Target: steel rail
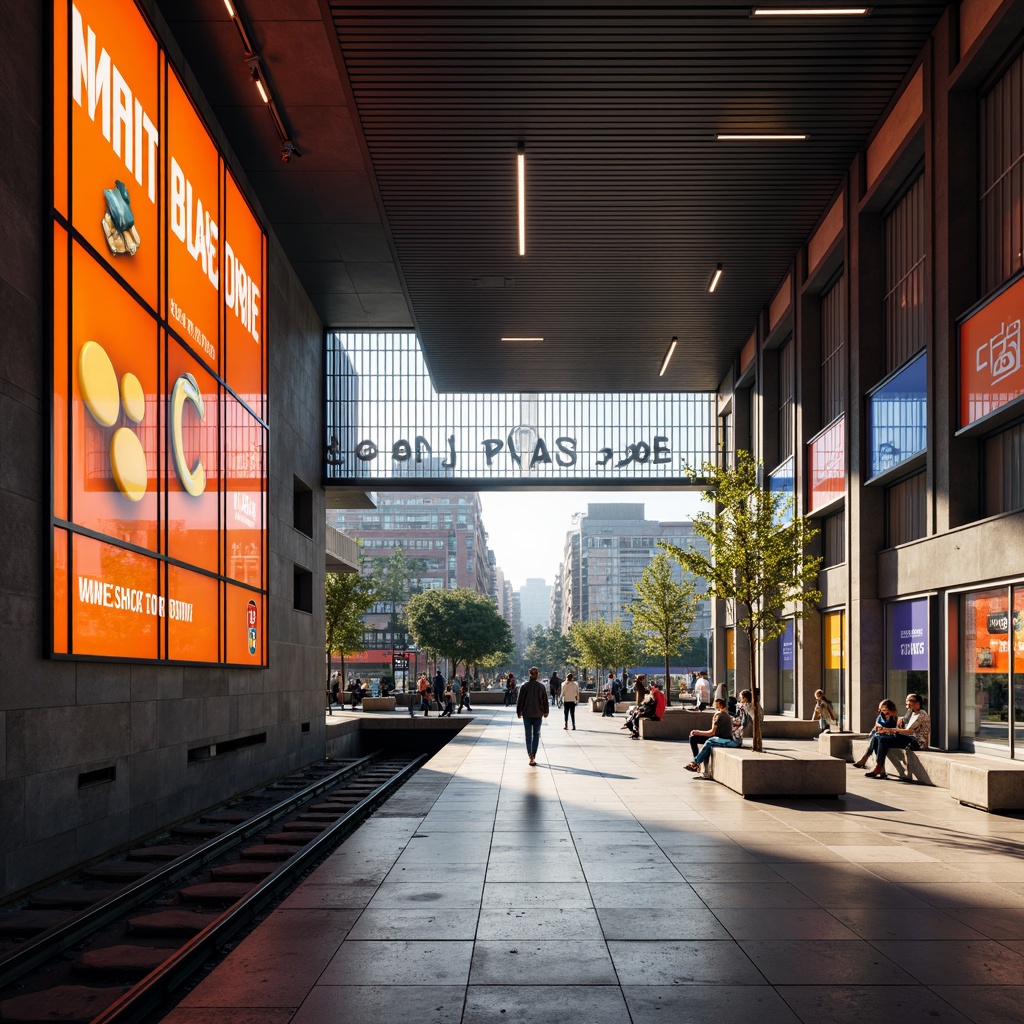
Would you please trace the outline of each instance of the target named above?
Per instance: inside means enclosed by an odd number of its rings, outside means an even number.
[[[133,907],[145,901],[165,887],[200,867],[321,792],[370,767],[380,755],[379,751],[357,760],[292,794],[273,806],[177,858],[142,879],[75,915],[69,920],[41,934],[0,959],[0,990],[115,919]]]
[[[359,821],[403,783],[430,755],[419,756],[378,787],[281,866],[254,887],[250,892],[172,954],[166,962],[142,979],[92,1020],[91,1024],[135,1024],[144,1021],[213,955],[242,929],[299,874],[333,849],[339,835]]]

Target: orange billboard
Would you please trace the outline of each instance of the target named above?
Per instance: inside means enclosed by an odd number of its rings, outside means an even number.
[[[1024,366],[1021,349],[1021,323],[1024,316],[1024,275],[995,296],[960,324],[960,428],[967,427],[1024,395]]]
[[[61,656],[266,666],[266,365],[267,244],[264,233],[191,98],[134,0],[54,0],[53,191],[53,382],[52,419],[53,655]]]

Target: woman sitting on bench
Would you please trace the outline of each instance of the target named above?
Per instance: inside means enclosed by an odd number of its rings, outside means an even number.
[[[906,706],[908,713],[895,728],[878,728],[877,743],[877,760],[874,769],[870,772],[866,773],[866,777],[875,779],[888,777],[885,771],[885,763],[888,752],[891,748],[926,749],[930,742],[930,717],[922,708],[923,699],[919,694],[911,693],[906,697]]]

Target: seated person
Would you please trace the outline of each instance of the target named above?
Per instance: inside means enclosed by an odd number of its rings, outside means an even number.
[[[615,710],[615,705],[616,697],[611,688],[606,688],[604,696],[605,698],[605,704],[602,717],[613,717]]]
[[[635,707],[629,712],[624,728],[628,728],[633,739],[639,739],[639,724],[642,719],[650,719],[660,721],[663,715],[667,702],[665,695],[658,683],[653,683],[650,692],[641,704]]]
[[[874,741],[876,745],[876,764],[871,772],[866,773],[866,777],[876,779],[888,777],[885,771],[885,764],[888,751],[893,748],[926,749],[930,743],[930,717],[923,709],[923,699],[919,694],[911,693],[906,698],[907,713],[894,728],[876,727],[877,731]]]
[[[350,693],[351,693],[351,704],[353,711],[361,701],[363,694],[362,682],[357,678],[352,685]]]
[[[733,735],[733,719],[728,715],[726,700],[717,697],[713,703],[715,712],[710,730],[692,730],[690,734],[690,743],[693,754],[693,761],[684,766],[686,770],[701,773],[703,764],[707,761],[716,746],[736,747],[741,745],[741,740],[737,741]],[[701,746],[701,739],[706,740]]]
[[[446,686],[443,696],[443,709],[441,717],[452,717],[454,710],[454,690],[453,685],[450,681]]]
[[[873,754],[877,755],[877,745],[878,729],[883,728],[893,728],[897,726],[898,722],[896,705],[891,700],[885,699],[878,706],[879,713],[874,726],[869,735],[869,744],[864,754],[859,760],[852,763],[855,768],[863,769],[869,756]]]

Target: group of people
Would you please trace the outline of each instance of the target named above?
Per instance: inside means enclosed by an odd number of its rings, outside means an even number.
[[[440,717],[450,717],[456,712],[455,701],[458,700],[457,712],[461,713],[464,708],[468,711],[472,711],[470,694],[471,686],[468,675],[460,679],[456,674],[448,682],[438,668],[431,682],[425,672],[420,674],[417,685],[418,704],[425,717],[429,717],[431,704],[435,700],[441,709]],[[408,704],[409,716],[414,718],[416,701],[410,699]]]
[[[635,682],[636,697],[634,705],[627,714],[626,720],[621,728],[629,731],[632,739],[639,739],[639,732],[640,722],[645,719],[660,721],[667,705],[667,698],[659,682],[653,682],[648,691],[646,674],[641,673],[637,675]]]
[[[869,737],[868,749],[858,761],[853,762],[853,767],[860,769],[866,768],[868,757],[874,756],[875,763],[872,769],[866,773],[866,778],[877,779],[889,778],[885,770],[888,753],[894,748],[905,749],[926,749],[930,744],[930,717],[923,707],[923,698],[918,693],[909,693],[905,699],[906,715],[898,719],[895,702],[887,699],[880,702],[878,709],[879,713]]]

